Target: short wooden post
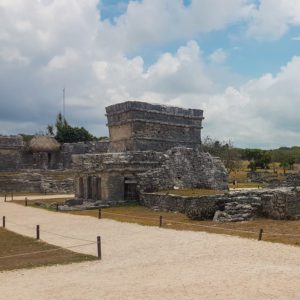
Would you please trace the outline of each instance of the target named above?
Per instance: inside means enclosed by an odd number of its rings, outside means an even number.
[[[101,237],[99,236],[97,236],[97,256],[100,261],[102,259],[101,246]]]
[[[58,212],[59,208],[59,204],[57,202],[56,204],[56,212]]]
[[[40,227],[38,224],[36,227],[36,239],[39,240],[40,238]]]
[[[3,217],[3,228],[5,228],[6,224],[6,219],[4,215]]]
[[[261,241],[262,240],[263,230],[264,229],[260,229],[258,239],[258,241]]]
[[[98,219],[101,219],[102,218],[102,214],[101,207],[98,211]]]
[[[26,196],[25,199],[25,206],[28,206],[28,200]]]
[[[163,218],[164,217],[160,216],[159,223],[159,227],[162,227]]]
[[[7,196],[5,193],[4,202],[6,202]]]
[[[13,193],[11,193],[11,199],[13,202]]]

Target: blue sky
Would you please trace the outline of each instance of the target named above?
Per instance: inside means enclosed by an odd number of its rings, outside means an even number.
[[[203,109],[205,117],[203,134],[222,140],[231,140],[236,146],[270,148],[300,144],[299,116],[300,100],[300,0],[146,0],[133,1],[125,0],[34,0],[25,3],[18,0],[11,0],[0,3],[0,134],[33,133],[45,131],[47,124],[51,123],[62,107],[62,88],[66,87],[67,118],[73,125],[84,126],[97,136],[108,134],[105,124],[105,106],[122,101],[136,100]]]
[[[244,22],[240,22],[231,26],[223,30],[215,31],[196,36],[194,39],[199,43],[206,56],[208,56],[216,49],[221,48],[229,53],[227,61],[227,65],[233,72],[241,75],[245,78],[250,78],[269,72],[275,74],[280,70],[281,66],[285,65],[293,56],[299,55],[300,47],[300,41],[293,40],[294,37],[300,36],[300,27],[296,27],[290,28],[286,34],[281,39],[271,40],[262,40],[253,38],[247,39],[241,37],[246,26]],[[189,39],[181,39],[169,43],[151,46],[140,49],[136,52],[131,53],[127,53],[130,57],[138,54],[142,55],[147,66],[152,64],[162,53],[167,52],[175,53],[180,45],[181,45]],[[103,0],[99,5],[102,20],[108,20],[113,24],[115,19],[126,13],[127,6],[130,0]],[[183,0],[184,5],[187,6],[191,4],[192,0]],[[258,6],[261,1],[252,1]]]

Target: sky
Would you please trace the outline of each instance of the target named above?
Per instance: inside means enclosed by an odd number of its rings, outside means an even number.
[[[300,144],[300,0],[292,0],[95,0],[0,0],[0,134],[37,133],[45,132],[48,124],[54,123],[57,113],[62,111],[62,89],[66,89],[66,118],[73,126],[83,126],[97,136],[107,136],[105,106],[129,100],[136,100],[204,110],[203,135],[224,141],[230,140],[237,147],[250,147],[273,148]]]

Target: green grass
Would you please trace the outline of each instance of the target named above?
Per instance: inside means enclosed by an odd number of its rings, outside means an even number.
[[[102,208],[102,218],[112,219],[120,222],[133,223],[146,226],[158,226],[160,216],[163,216],[163,227],[169,229],[195,231],[204,231],[210,233],[223,234],[237,236],[245,238],[257,239],[259,231],[262,227],[264,231],[263,240],[267,241],[300,246],[300,237],[292,237],[281,235],[270,235],[267,233],[272,233],[294,235],[300,235],[300,220],[295,221],[263,219],[257,219],[252,221],[231,223],[219,223],[208,220],[206,221],[198,221],[190,220],[185,214],[169,212],[155,211],[140,205],[123,205],[115,207]],[[89,210],[66,212],[60,212],[77,215],[84,215],[98,218],[98,209],[94,210]],[[48,203],[58,202],[63,199],[59,199],[44,200]],[[230,231],[233,230],[239,230],[252,231],[253,233]],[[16,201],[16,203],[23,205],[20,201]],[[176,222],[184,223],[183,225]],[[34,203],[30,203],[30,205],[34,205]],[[36,203],[38,200],[34,200]]]
[[[60,264],[64,264],[87,261],[96,260],[97,258],[93,256],[77,253],[66,249],[62,249],[56,246],[48,244],[44,242],[20,235],[2,228],[0,230],[0,271],[4,271],[25,268],[32,268],[36,267]],[[48,250],[52,251],[37,253],[32,252],[44,251]],[[25,253],[32,253],[27,255],[20,255]],[[13,256],[9,258],[1,258],[1,257]],[[96,246],[95,251],[96,253]]]
[[[180,189],[176,190],[165,190],[159,191],[159,193],[164,194],[170,194],[182,196],[205,196],[220,195],[224,194],[224,191],[207,189]]]

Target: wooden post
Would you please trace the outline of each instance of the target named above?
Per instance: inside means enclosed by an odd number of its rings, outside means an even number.
[[[101,246],[101,237],[99,236],[97,236],[97,256],[100,261],[102,259]]]
[[[3,227],[4,229],[6,225],[5,222],[6,224],[6,219],[4,215],[3,217]]]
[[[102,218],[102,214],[101,207],[98,211],[98,219],[101,219]]]
[[[38,224],[36,227],[36,239],[39,240],[40,238],[40,227]]]
[[[25,206],[28,206],[28,201],[26,196],[25,199]]]
[[[262,240],[263,230],[264,229],[260,229],[258,239],[258,241],[261,241]]]
[[[57,202],[56,204],[56,212],[58,212],[59,208],[59,204]]]
[[[159,227],[162,227],[162,224],[163,218],[164,217],[160,216],[159,223]]]
[[[5,194],[4,202],[6,202],[7,195]]]

